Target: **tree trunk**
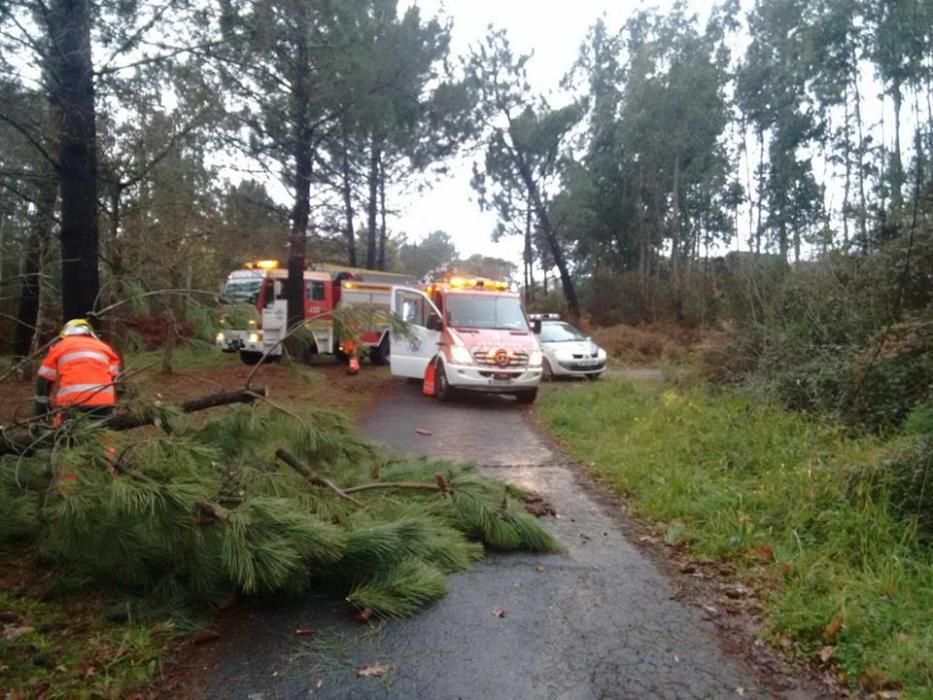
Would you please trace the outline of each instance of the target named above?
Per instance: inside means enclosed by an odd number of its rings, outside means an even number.
[[[534,298],[534,292],[533,285],[534,283],[532,270],[533,266],[532,243],[532,215],[531,206],[526,207],[526,214],[523,261],[524,263],[524,274],[525,298],[526,304],[530,303]]]
[[[299,19],[295,69],[291,85],[291,114],[295,136],[293,157],[295,164],[294,179],[295,199],[293,208],[289,244],[288,273],[286,289],[288,327],[304,322],[304,272],[306,265],[306,251],[307,231],[310,215],[310,192],[312,168],[312,150],[309,108],[311,93],[309,82],[309,49],[306,35],[303,30],[309,23],[305,15]],[[309,11],[301,4],[303,15]]]
[[[678,153],[674,156],[673,171],[672,198],[671,208],[672,212],[671,225],[671,262],[672,278],[676,292],[679,268],[678,261],[680,238],[680,158]]]
[[[352,268],[357,266],[355,234],[353,215],[351,175],[349,157],[349,145],[346,133],[344,133],[342,153],[342,191],[345,221],[344,233],[346,241],[348,259],[348,263]]]
[[[849,96],[848,84],[845,85],[843,94],[844,104],[844,125],[843,123],[845,180],[844,185],[842,210],[843,232],[843,251],[848,252],[850,234],[849,233],[849,218],[851,183],[851,150]]]
[[[51,236],[54,225],[54,211],[58,186],[58,182],[51,172],[46,172],[37,185],[36,192],[36,209],[31,226],[30,236],[22,266],[22,275],[21,288],[14,339],[13,351],[16,356],[23,357],[28,356],[38,324],[40,295],[44,258],[43,253],[48,247],[48,240]]]
[[[97,190],[96,119],[90,33],[90,0],[53,0],[46,15],[50,37],[53,47],[50,51],[51,97],[60,117],[59,140],[60,151],[59,166],[61,201],[62,290],[63,310],[65,318],[82,317],[94,309],[99,291],[99,256]]]
[[[379,150],[377,144],[377,139],[374,134],[371,139],[368,179],[368,204],[366,264],[367,269],[374,269],[376,265],[376,247],[378,203]]]
[[[557,236],[531,171],[521,154],[517,154],[517,164],[524,183],[534,207],[540,227],[547,241],[555,264],[559,271],[563,293],[574,319],[580,319],[580,310],[576,290]]]
[[[858,166],[859,210],[858,218],[860,242],[864,253],[868,253],[867,208],[865,188],[864,140],[861,104],[861,95],[859,85],[859,73],[857,64],[853,71],[852,79],[853,83],[855,102],[854,106],[858,140],[858,145],[856,153],[856,159]]]
[[[895,120],[894,149],[892,167],[892,208],[898,209],[903,201],[904,172],[901,151],[901,117],[903,97],[900,82],[895,82],[892,93]]]
[[[386,176],[384,163],[384,159],[380,158],[379,167],[379,201],[380,219],[378,249],[377,269],[382,270],[386,270],[386,246],[387,242],[386,199],[385,189],[386,183]]]
[[[764,137],[763,130],[759,127],[758,134],[759,162],[758,171],[756,175],[757,185],[757,194],[756,198],[757,214],[757,221],[755,231],[755,253],[760,255],[763,232],[763,201],[764,197],[763,190],[764,168]]]

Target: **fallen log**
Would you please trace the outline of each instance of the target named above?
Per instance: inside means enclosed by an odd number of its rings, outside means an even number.
[[[183,413],[188,414],[216,407],[241,403],[250,403],[267,396],[268,392],[263,386],[257,388],[217,392],[184,402],[178,406]],[[0,455],[13,454],[27,456],[43,446],[52,442],[57,431],[50,430],[37,435],[21,429],[8,431],[0,428]],[[128,430],[154,424],[157,419],[152,416],[143,416],[124,411],[94,422],[95,428],[103,428],[119,431]]]

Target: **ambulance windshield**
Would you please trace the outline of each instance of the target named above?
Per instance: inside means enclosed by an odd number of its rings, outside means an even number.
[[[528,330],[528,325],[518,297],[496,295],[487,293],[478,294],[451,294],[447,296],[447,323],[455,328],[517,330]]]
[[[225,300],[232,303],[257,304],[260,290],[262,284],[263,278],[234,278],[228,280],[225,285],[222,294]]]

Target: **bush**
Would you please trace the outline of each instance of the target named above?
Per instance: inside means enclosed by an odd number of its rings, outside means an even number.
[[[902,521],[906,532],[916,528],[918,536],[928,544],[933,544],[933,433],[919,437],[904,440],[891,448],[889,456],[881,461],[865,465],[851,475],[851,484],[855,492],[859,486],[867,485],[876,498],[884,499],[890,504],[890,512]]]
[[[832,252],[817,260],[788,267],[765,257],[756,262],[735,258],[726,267],[723,305],[734,319],[728,344],[705,358],[706,375],[719,382],[755,381],[765,386],[787,408],[831,414],[860,429],[883,431],[901,426],[914,406],[930,398],[933,385],[933,294],[929,280],[933,275],[933,241],[929,232],[919,232],[914,240],[909,268],[905,269],[907,240],[903,238],[891,242],[869,258]]]

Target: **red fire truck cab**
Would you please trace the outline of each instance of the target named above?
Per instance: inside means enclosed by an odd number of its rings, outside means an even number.
[[[542,353],[531,330],[518,293],[510,291],[506,283],[480,278],[452,277],[420,288],[396,286],[392,289],[391,310],[407,324],[405,334],[398,337],[392,330],[391,372],[394,376],[424,379],[429,384],[433,376],[434,396],[443,401],[450,399],[458,390],[511,394],[524,404],[535,400],[542,373]]]
[[[249,320],[246,328],[225,327],[216,337],[216,345],[224,352],[237,352],[244,363],[255,364],[265,357],[275,359],[282,355],[281,341],[287,333],[287,302],[285,285],[288,277],[287,269],[281,268],[276,261],[258,261],[230,273],[221,295],[227,303],[256,306],[257,318]],[[392,285],[412,282],[409,277],[383,272],[323,264],[304,272],[303,277],[306,328],[310,329],[314,342],[312,354],[341,354],[341,339],[336,335],[331,312],[341,304],[371,304],[389,309]],[[365,329],[361,337],[374,364],[386,364],[390,358],[388,324]]]

